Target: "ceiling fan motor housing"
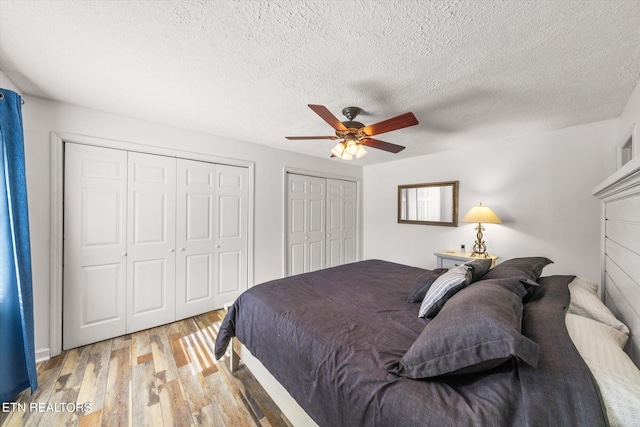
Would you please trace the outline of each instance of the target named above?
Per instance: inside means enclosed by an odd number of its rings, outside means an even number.
[[[336,131],[336,135],[341,138],[351,134],[356,135],[359,137],[358,139],[362,138],[362,135],[357,134],[357,131],[365,126],[363,123],[355,121],[354,120],[357,115],[361,113],[362,110],[358,107],[347,107],[342,110],[342,114],[349,120],[341,122],[347,129],[346,131]]]
[[[342,114],[350,121],[351,121],[358,115],[362,112],[361,108],[352,106],[350,107],[346,107],[342,110]]]
[[[341,123],[347,128],[358,129],[364,127],[365,125],[359,122],[355,121],[345,121]]]

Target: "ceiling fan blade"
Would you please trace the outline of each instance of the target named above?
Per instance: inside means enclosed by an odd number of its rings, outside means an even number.
[[[346,131],[347,129],[341,122],[338,118],[333,115],[326,107],[322,105],[308,104],[309,108],[310,108],[331,126],[336,130]]]
[[[372,136],[399,129],[415,125],[419,123],[414,114],[410,112],[364,127],[362,130],[367,136]]]
[[[370,147],[375,148],[394,153],[397,153],[405,149],[405,147],[375,139],[371,138],[367,138],[360,140],[363,144]]]
[[[336,136],[287,136],[286,139],[291,140],[312,140],[325,139],[329,139],[331,140],[340,139]]]

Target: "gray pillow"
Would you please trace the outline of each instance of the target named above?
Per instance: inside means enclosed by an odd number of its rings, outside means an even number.
[[[472,277],[472,282],[475,282],[481,279],[490,269],[493,261],[489,258],[479,258],[472,261],[465,262],[465,264],[471,267]]]
[[[449,270],[445,268],[439,268],[437,269],[428,271],[421,275],[417,278],[414,284],[414,288],[405,301],[413,303],[421,302],[424,298],[428,290],[436,279]]]
[[[430,321],[400,361],[386,366],[389,372],[415,379],[428,378],[446,375],[453,375],[474,373],[492,369],[515,356],[534,368],[538,365],[539,349],[537,344],[521,334],[521,328],[523,307],[520,295],[513,290],[520,289],[520,293],[524,291],[523,286],[516,277],[506,279],[483,280],[465,288],[452,297],[435,318]]]
[[[428,290],[422,302],[419,312],[419,317],[433,318],[441,309],[450,297],[471,283],[472,276],[471,269],[468,265],[462,264],[451,269],[437,278]]]
[[[482,277],[482,280],[489,279],[493,279],[513,277],[517,277],[523,279],[529,279],[536,282],[541,275],[543,267],[554,262],[544,257],[522,257],[520,258],[513,258],[505,261],[499,264]]]

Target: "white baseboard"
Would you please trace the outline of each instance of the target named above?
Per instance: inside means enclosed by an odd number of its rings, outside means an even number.
[[[36,363],[42,362],[50,359],[50,349],[48,348],[44,348],[46,349],[41,349],[36,351],[35,354]]]

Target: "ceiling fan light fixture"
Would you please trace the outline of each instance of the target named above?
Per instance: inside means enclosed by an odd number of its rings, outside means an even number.
[[[360,158],[366,154],[367,154],[367,152],[364,148],[362,144],[359,144],[358,146],[358,150],[356,154],[355,154],[357,159]]]
[[[342,142],[339,142],[331,151],[331,153],[337,157],[342,157],[343,154],[345,150],[345,147]]]
[[[353,158],[354,157],[345,150],[341,156],[340,157],[344,160],[352,160]]]
[[[355,136],[353,135],[348,135],[345,139],[344,141],[345,145],[345,150],[348,154],[352,156],[357,154],[359,145]]]

